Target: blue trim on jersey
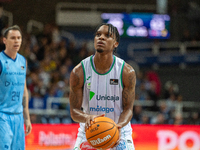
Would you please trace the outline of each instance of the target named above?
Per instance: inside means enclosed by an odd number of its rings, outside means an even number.
[[[5,56],[9,58],[15,62],[17,58],[18,52],[15,59],[13,59],[9,56],[3,51],[2,52]],[[0,76],[3,68],[1,61],[0,62]],[[22,55],[20,55],[24,58],[24,59],[26,63],[26,58]]]
[[[84,66],[83,61],[81,61],[82,69],[83,67],[84,79],[84,84],[86,80],[86,75]]]
[[[121,75],[120,75],[122,90],[124,88],[123,83],[123,73],[125,62],[123,60],[123,63],[121,71]]]
[[[3,51],[2,53],[9,58],[15,62],[17,58],[17,54],[15,59],[13,59],[9,56]]]

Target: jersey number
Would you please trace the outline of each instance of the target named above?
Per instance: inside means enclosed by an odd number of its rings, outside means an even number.
[[[18,100],[19,102],[20,96],[20,92],[13,91],[12,94],[12,101],[14,101]]]

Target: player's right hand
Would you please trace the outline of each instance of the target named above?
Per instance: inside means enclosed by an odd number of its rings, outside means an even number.
[[[106,114],[102,114],[100,115],[89,115],[86,117],[85,128],[85,132],[91,125],[91,124],[94,120],[94,118],[99,117],[104,117],[105,115]]]
[[[118,124],[117,125],[119,133],[119,137],[117,141],[113,147],[117,147],[119,145],[121,138],[121,130],[122,126]]]
[[[30,119],[26,119],[24,120],[25,126],[25,136],[29,135],[31,133],[32,127]]]

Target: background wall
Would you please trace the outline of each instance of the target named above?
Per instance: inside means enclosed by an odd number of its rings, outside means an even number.
[[[6,2],[5,0],[1,3],[3,3],[4,9],[13,13],[14,23],[15,24],[19,24],[25,28],[26,28],[27,22],[31,19],[45,23],[51,23],[55,22],[55,7],[57,3],[62,2],[77,2],[82,3],[82,1],[80,0],[50,0],[52,1],[44,0],[28,0],[24,1],[18,0],[10,0]],[[200,4],[200,1],[196,0],[189,1],[187,0],[168,0],[168,12],[170,15],[172,19],[171,24],[171,29],[172,35],[171,39],[176,40],[180,39],[184,32],[184,29],[188,28],[192,29],[196,28],[194,24],[197,24],[192,21],[193,17],[198,17],[198,9],[197,11],[193,11],[190,9],[189,2],[195,2],[196,4]],[[155,5],[156,7],[156,0],[131,0],[133,1],[125,0],[110,0],[112,1],[99,0],[98,3],[106,3],[110,4],[114,3],[123,4],[136,4]],[[96,3],[96,1],[92,0],[85,0],[84,3]],[[144,10],[138,8],[137,12],[140,11],[144,12]],[[156,8],[154,12],[155,14],[156,10]]]
[[[57,3],[62,2],[71,2],[75,3],[76,2],[83,3],[83,1],[81,0],[49,0],[28,0],[24,1],[18,0],[12,0],[11,2],[7,2],[3,3],[5,9],[9,11],[12,11],[14,15],[14,23],[26,25],[27,21],[30,19],[34,19],[45,23],[50,22],[55,22],[55,7]],[[111,1],[99,0],[98,3],[119,3],[128,4],[131,2],[128,0],[116,0]],[[148,4],[154,4],[156,3],[155,0],[143,0],[142,2],[140,1],[133,1],[130,3],[135,3],[139,4],[143,3]],[[92,0],[84,0],[84,3],[95,3],[98,1]]]

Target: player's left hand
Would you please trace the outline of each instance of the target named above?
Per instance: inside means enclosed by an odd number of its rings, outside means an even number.
[[[105,115],[106,114],[103,114],[99,115],[88,115],[87,119],[86,117],[85,127],[85,131],[90,127],[92,122],[93,122],[95,118],[100,117],[104,117]]]
[[[25,125],[25,136],[29,135],[31,132],[32,128],[31,121],[28,119],[24,121]]]

